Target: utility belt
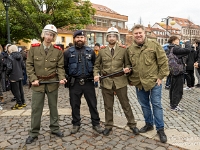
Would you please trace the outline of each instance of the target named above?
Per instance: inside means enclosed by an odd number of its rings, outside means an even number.
[[[37,76],[37,78],[43,80],[47,80],[52,79],[56,77],[57,73],[53,73],[47,76]]]
[[[93,77],[82,78],[80,77],[68,77],[68,81],[66,85],[64,86],[68,88],[71,87],[73,87],[75,82],[77,83],[77,82],[81,85],[83,85],[87,82],[94,82],[94,81]]]
[[[109,76],[109,75],[111,74],[103,74],[103,76],[108,76],[110,77],[109,78],[119,77],[125,74],[123,73],[125,72],[122,72],[117,74]]]
[[[87,77],[89,78],[75,78],[75,82],[77,82],[81,85],[83,85],[87,82],[94,82],[94,79],[91,77]]]

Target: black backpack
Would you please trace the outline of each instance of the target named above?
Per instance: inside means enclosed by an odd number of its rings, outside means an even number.
[[[173,48],[174,48],[173,46],[170,50],[170,53],[167,55],[168,59],[169,68],[170,74],[176,76],[184,73],[184,67],[180,60],[178,58],[174,53],[173,55]]]

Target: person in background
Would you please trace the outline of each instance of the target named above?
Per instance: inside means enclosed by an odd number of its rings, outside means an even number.
[[[170,84],[171,78],[170,73],[167,77],[165,86],[165,90],[166,88],[167,90],[170,89]],[[169,43],[167,43],[163,45],[163,48],[167,56],[169,55],[169,47],[168,49]]]
[[[23,71],[23,85],[27,85],[27,79],[26,66],[26,62],[27,56],[26,47],[25,46],[21,48],[23,49],[20,51],[20,52],[22,56],[24,64],[25,64],[25,69]]]
[[[196,40],[198,39],[194,40],[194,45],[196,52],[196,62],[198,62],[198,58],[200,51],[199,53],[200,49],[200,40]],[[200,88],[200,75],[198,71],[199,69],[195,67],[195,74],[197,78],[197,84],[195,86],[196,88]]]
[[[9,89],[7,89],[7,85],[8,81],[6,80],[8,80],[6,76],[7,66],[7,61],[9,54],[8,53],[8,49],[11,45],[12,44],[8,44],[5,46],[5,50],[2,52],[3,58],[3,64],[2,79],[1,81],[2,87],[3,92],[5,92]]]
[[[16,104],[12,107],[11,108],[12,110],[21,109],[24,107],[26,107],[24,96],[23,85],[22,81],[23,79],[23,69],[25,69],[25,67],[22,56],[21,55],[19,51],[18,53],[18,47],[15,45],[11,45],[8,49],[9,54],[10,54],[8,58],[7,68],[7,72],[6,73],[10,82],[13,94],[16,99]]]
[[[163,108],[161,103],[162,89],[162,79],[168,75],[169,73],[168,59],[164,51],[158,42],[151,40],[147,39],[145,35],[145,26],[138,24],[133,27],[133,42],[131,46],[127,49],[130,62],[131,62],[133,73],[129,77],[129,81],[130,85],[135,86],[136,90],[137,97],[142,109],[145,121],[145,126],[140,129],[140,133],[144,133],[154,129],[153,125],[155,122],[157,133],[159,136],[161,142],[163,143],[167,142],[167,137],[164,130]]]
[[[194,46],[191,46],[190,50],[191,48],[191,50],[189,54],[189,55],[186,56],[186,72],[185,76],[186,76],[187,87],[184,88],[184,90],[190,90],[194,88],[195,81],[194,72],[194,64],[196,61],[196,51],[194,50]]]
[[[0,83],[3,83],[1,82],[2,78],[3,64],[3,54],[2,56],[3,49],[1,45],[0,46]],[[4,99],[3,94],[2,84],[0,84],[0,104],[5,104],[6,103]],[[0,107],[1,107],[1,106],[0,105]]]
[[[171,74],[171,81],[169,93],[170,97],[170,106],[172,111],[183,111],[183,110],[179,105],[180,102],[182,98],[183,92],[183,87],[184,73],[182,73],[176,76]],[[183,48],[178,44],[180,44],[179,39],[177,36],[171,36],[168,41],[169,45],[170,43],[169,47],[170,51],[173,47],[173,54],[177,56],[179,60],[180,64],[182,64],[185,68],[185,63],[183,59],[186,56],[190,53],[190,48],[191,46],[189,41],[185,42],[185,48]]]
[[[95,56],[97,57],[99,53],[100,48],[100,44],[99,43],[95,43],[94,48]],[[98,82],[94,82],[95,88],[99,87],[98,86]]]

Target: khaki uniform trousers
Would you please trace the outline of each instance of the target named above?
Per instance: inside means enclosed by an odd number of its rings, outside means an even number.
[[[58,121],[59,119],[58,114],[57,103],[58,93],[58,89],[51,92],[48,92],[47,86],[45,86],[45,90],[44,94],[43,92],[32,91],[32,101],[31,106],[32,110],[31,115],[31,129],[29,133],[30,136],[35,137],[39,135],[40,126],[41,122],[41,118],[43,110],[44,105],[45,93],[46,93],[48,99],[48,103],[50,112],[50,126],[51,132],[55,132],[55,133],[59,131],[59,126]]]
[[[114,96],[114,91],[115,91],[121,105],[126,117],[128,121],[127,126],[132,127],[136,127],[136,123],[135,120],[131,107],[129,103],[129,100],[127,94],[127,86],[123,87],[124,88],[116,89],[116,88],[113,82],[113,88],[111,89],[107,89],[102,87],[102,93],[104,101],[105,113],[105,128],[110,129],[112,128],[113,124],[113,114]]]

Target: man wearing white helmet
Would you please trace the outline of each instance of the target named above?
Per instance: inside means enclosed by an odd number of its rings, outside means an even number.
[[[64,85],[67,81],[65,78],[64,63],[63,54],[60,47],[56,46],[51,43],[56,40],[57,34],[57,30],[55,26],[51,24],[46,25],[42,31],[41,37],[45,40],[40,44],[38,43],[32,44],[32,45],[28,53],[27,62],[26,60],[27,74],[31,83],[32,93],[32,101],[31,106],[32,110],[31,115],[31,129],[29,133],[29,137],[26,140],[26,144],[30,144],[38,137],[40,128],[41,119],[44,103],[45,94],[47,95],[50,112],[50,125],[51,133],[59,137],[63,137],[63,133],[60,131],[58,121],[59,120],[58,115],[57,105],[58,91],[59,83]],[[57,81],[61,81],[58,83],[40,84],[40,81]]]
[[[130,63],[128,59],[127,52],[126,48],[124,46],[120,46],[117,42],[120,40],[120,36],[118,30],[114,27],[112,27],[107,30],[107,33],[106,38],[108,43],[109,43],[107,47],[102,48],[99,52],[99,54],[96,59],[94,67],[94,78],[95,82],[99,81],[99,74],[106,75],[107,75],[123,70],[121,73],[114,75],[104,79],[101,81],[102,93],[104,101],[105,113],[105,129],[103,132],[104,135],[108,136],[111,130],[112,130],[113,124],[113,113],[114,95],[114,91],[115,91],[126,117],[128,121],[127,125],[128,125],[135,135],[139,134],[139,130],[136,126],[136,122],[132,111],[131,108],[127,94],[127,86],[128,82],[127,77],[123,74],[125,73],[129,73],[130,71]]]

